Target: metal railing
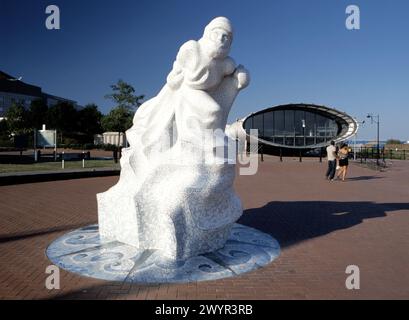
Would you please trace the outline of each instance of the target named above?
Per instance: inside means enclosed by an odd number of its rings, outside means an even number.
[[[409,160],[409,150],[401,149],[390,149],[380,148],[379,153],[379,160]],[[366,162],[368,160],[377,159],[378,155],[376,147],[362,147],[356,150],[356,158],[362,162]]]

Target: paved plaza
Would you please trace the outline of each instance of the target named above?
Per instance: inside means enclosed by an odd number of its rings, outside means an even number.
[[[306,159],[300,164],[297,159],[285,159],[284,163],[273,157],[265,157],[265,161],[260,163],[258,173],[253,176],[238,176],[235,183],[236,190],[242,199],[245,211],[239,223],[262,231],[277,239],[281,247],[281,255],[268,266],[232,278],[184,284],[146,284],[111,282],[79,276],[61,269],[61,290],[49,290],[45,288],[46,267],[51,264],[44,252],[54,240],[68,232],[81,227],[97,223],[97,206],[95,194],[106,190],[117,182],[118,177],[105,177],[0,186],[0,299],[366,299],[409,299],[409,161],[393,161],[387,169],[381,172],[366,168],[358,164],[351,164],[349,179],[345,182],[324,180],[326,162],[320,163],[315,159]],[[360,270],[360,290],[347,290],[345,284],[347,276],[345,270],[348,265],[357,265]]]

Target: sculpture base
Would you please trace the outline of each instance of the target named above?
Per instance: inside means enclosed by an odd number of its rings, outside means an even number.
[[[212,280],[231,277],[263,267],[277,258],[280,252],[280,247],[277,241],[269,235],[252,228],[235,223],[225,247],[214,252],[201,255],[182,260],[171,260],[165,257],[157,250],[143,250],[115,241],[108,243],[101,242],[98,230],[98,225],[91,225],[71,232],[55,240],[46,250],[46,254],[52,263],[65,270],[85,276],[105,280],[138,283],[173,283]]]

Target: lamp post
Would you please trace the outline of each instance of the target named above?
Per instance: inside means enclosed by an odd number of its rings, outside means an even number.
[[[367,118],[370,118],[373,125],[374,121],[377,125],[377,166],[379,166],[380,150],[379,132],[380,132],[379,128],[380,124],[379,114],[377,115],[376,116],[371,113],[367,115]]]

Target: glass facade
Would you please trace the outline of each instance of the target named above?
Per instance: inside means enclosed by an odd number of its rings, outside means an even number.
[[[0,92],[0,117],[4,116],[7,110],[13,103],[17,103],[22,105],[27,108],[28,108],[33,100],[38,99],[40,98],[38,97],[28,96],[19,94]]]
[[[259,138],[285,147],[308,148],[318,144],[325,143],[335,139],[347,126],[347,123],[336,119],[331,115],[306,108],[298,107],[296,108],[292,107],[271,109],[247,118],[244,124],[245,131],[249,134],[249,129],[259,129]]]

